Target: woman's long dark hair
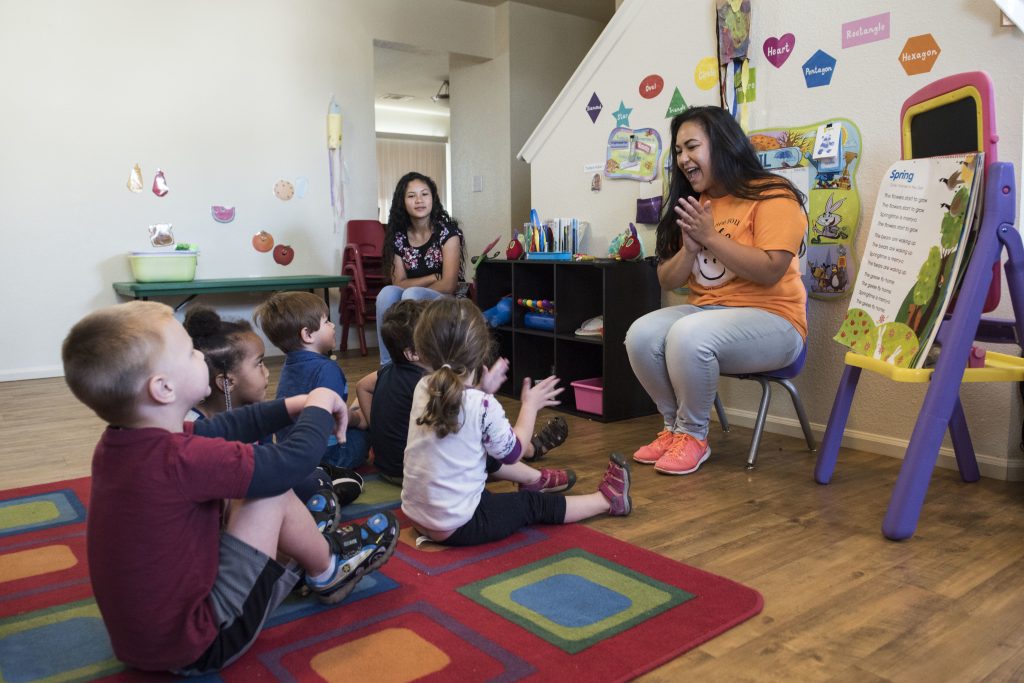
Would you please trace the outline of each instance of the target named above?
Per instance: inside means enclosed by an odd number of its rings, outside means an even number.
[[[405,205],[405,193],[410,182],[417,180],[427,184],[432,196],[432,208],[430,216],[431,229],[435,234],[445,225],[457,228],[459,223],[450,216],[443,206],[438,195],[436,183],[429,177],[417,172],[409,172],[398,181],[392,198],[383,247],[383,269],[386,282],[392,282],[394,267],[394,236],[400,232],[407,232],[413,226]],[[463,242],[460,249],[459,273],[463,271],[465,255]]]
[[[690,107],[672,119],[670,144],[673,150],[669,199],[656,232],[656,255],[663,260],[669,258],[681,249],[681,238],[674,208],[680,198],[698,197],[685,175],[679,168],[674,150],[678,131],[685,122],[694,121],[700,124],[707,136],[710,146],[711,172],[715,181],[723,187],[727,194],[743,199],[758,200],[780,196],[791,196],[802,208],[805,197],[790,181],[763,168],[752,145],[735,119],[723,109],[713,106]]]

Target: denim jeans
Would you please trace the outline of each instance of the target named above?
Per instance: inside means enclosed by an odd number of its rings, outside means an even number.
[[[328,445],[321,460],[335,466],[356,469],[367,462],[370,447],[368,430],[349,428],[346,432],[346,442]]]
[[[376,298],[376,319],[378,344],[382,367],[392,359],[382,340],[380,331],[385,312],[394,304],[401,300],[432,300],[446,295],[438,291],[423,287],[411,287],[404,289],[395,285],[387,285],[381,289]]]
[[[779,369],[793,362],[803,349],[804,341],[793,325],[780,316],[757,308],[715,306],[701,307],[686,304],[658,309],[636,320],[627,332],[625,343],[631,366],[637,378],[653,400],[669,431],[689,434],[701,440],[707,439],[708,427],[720,373],[731,374],[753,373]]]

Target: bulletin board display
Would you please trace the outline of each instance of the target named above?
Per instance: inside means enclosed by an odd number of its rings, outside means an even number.
[[[853,246],[861,212],[861,200],[855,174],[862,151],[861,132],[850,119],[836,118],[803,126],[766,129],[751,132],[748,136],[763,166],[791,178],[800,176],[784,171],[803,167],[807,168],[805,186],[797,188],[807,195],[808,228],[805,243],[806,252],[799,255],[807,261],[802,274],[808,293],[814,298],[827,300],[847,297],[853,285],[856,273]],[[815,145],[819,129],[828,124],[841,126],[838,151],[827,158],[815,158]]]
[[[615,127],[608,136],[604,174],[607,178],[646,181],[654,180],[658,173],[658,164],[661,153],[661,136],[655,128],[642,128],[634,129],[623,127]]]

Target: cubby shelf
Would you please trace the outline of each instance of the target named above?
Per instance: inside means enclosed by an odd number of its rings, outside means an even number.
[[[539,379],[552,374],[557,375],[565,389],[559,410],[601,421],[614,421],[655,413],[654,404],[636,379],[629,364],[624,344],[626,331],[636,319],[660,306],[661,294],[653,262],[600,261],[580,262],[552,262],[489,260],[477,267],[477,303],[485,311],[510,293],[513,298],[548,299],[554,301],[556,309],[554,331],[524,327],[524,308],[514,304],[512,323],[495,328],[494,333],[502,355],[510,361],[509,379],[501,389],[501,394],[517,397],[524,377]],[[602,415],[576,410],[572,381],[603,377]],[[574,334],[584,321],[599,315],[604,319],[604,337],[581,337]]]

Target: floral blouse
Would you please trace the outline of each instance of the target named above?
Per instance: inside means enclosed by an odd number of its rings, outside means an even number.
[[[433,231],[431,236],[425,244],[419,247],[414,247],[410,244],[407,232],[403,231],[395,232],[393,246],[394,252],[402,261],[407,277],[411,279],[441,273],[443,258],[442,247],[449,239],[458,238],[462,243],[463,239],[462,231],[457,227],[447,224],[443,224],[440,228]],[[460,283],[465,278],[460,265],[459,279]]]

